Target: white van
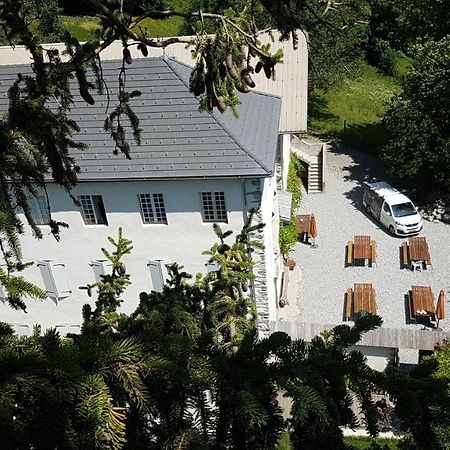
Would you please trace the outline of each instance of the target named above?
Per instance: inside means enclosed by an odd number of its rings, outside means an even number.
[[[372,215],[384,225],[392,235],[404,236],[419,233],[423,226],[422,219],[417,209],[411,200],[399,191],[385,182],[377,182],[373,183],[365,183],[364,187],[363,204],[368,213]]]

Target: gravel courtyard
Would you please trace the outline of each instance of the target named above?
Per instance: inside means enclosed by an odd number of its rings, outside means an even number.
[[[339,323],[343,322],[344,296],[347,288],[352,287],[354,283],[371,283],[375,289],[379,316],[383,318],[383,326],[392,328],[405,327],[415,327],[422,328],[422,325],[408,324],[408,307],[405,297],[412,285],[430,285],[436,300],[441,288],[446,291],[446,315],[450,313],[449,295],[450,291],[450,226],[440,223],[431,223],[424,221],[424,227],[420,235],[425,236],[428,242],[433,268],[419,272],[401,269],[400,248],[404,238],[391,237],[373,218],[367,216],[362,205],[362,181],[383,180],[383,168],[377,159],[341,146],[335,146],[328,149],[326,187],[325,193],[307,195],[304,191],[298,214],[316,213],[318,230],[317,249],[299,242],[292,256],[300,266],[302,273],[302,279],[297,307],[298,314],[290,319],[300,322],[319,323]],[[345,246],[356,235],[370,235],[377,243],[377,257],[378,267],[345,267]],[[450,332],[450,320],[441,320],[439,327]]]

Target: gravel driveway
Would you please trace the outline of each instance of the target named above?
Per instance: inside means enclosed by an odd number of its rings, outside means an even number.
[[[404,239],[391,236],[372,218],[365,213],[362,204],[362,181],[383,180],[383,168],[379,160],[340,145],[328,148],[326,187],[325,193],[308,195],[304,192],[298,214],[316,213],[318,229],[317,248],[299,243],[291,256],[298,262],[303,273],[297,309],[298,316],[290,318],[300,322],[321,323],[341,323],[343,319],[344,297],[347,288],[352,287],[354,283],[371,283],[375,289],[379,315],[383,318],[385,327],[422,327],[422,325],[408,324],[407,315],[409,309],[405,298],[412,285],[430,285],[436,300],[440,289],[444,289],[447,293],[446,314],[450,314],[450,306],[448,301],[450,289],[450,226],[440,223],[430,223],[425,221],[421,235],[426,236],[434,268],[418,272],[400,268],[400,246]],[[345,244],[356,235],[369,235],[377,241],[378,267],[345,267]],[[450,320],[442,320],[439,327],[450,332]]]

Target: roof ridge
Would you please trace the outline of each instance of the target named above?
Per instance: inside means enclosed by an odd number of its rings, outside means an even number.
[[[263,169],[265,170],[267,174],[272,174],[272,170],[267,168],[261,161],[248,151],[228,128],[223,122],[216,117],[210,111],[206,111],[214,120],[238,146],[240,148]],[[185,63],[181,63],[178,61],[163,54],[162,58],[166,63],[174,72],[183,84],[189,89],[189,87],[187,84],[176,70],[175,68],[170,65],[169,61],[181,64],[188,68],[192,69],[192,67]],[[191,94],[196,98],[197,98],[192,92]]]

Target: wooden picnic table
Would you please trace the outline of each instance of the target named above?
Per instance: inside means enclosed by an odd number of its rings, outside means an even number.
[[[353,289],[349,288],[347,291],[345,314],[346,318],[351,318],[355,315],[361,314],[362,312],[366,312],[375,315],[377,312],[376,302],[375,291],[371,284],[367,283],[355,283]]]
[[[353,241],[349,241],[347,245],[347,256],[346,265],[352,265],[356,261],[365,263],[366,259],[369,263],[369,265],[376,264],[376,242],[369,237],[371,236],[355,236]]]
[[[419,237],[418,236],[409,238],[409,259],[412,261],[416,261],[423,262],[428,265],[431,265],[431,260],[429,252],[428,244],[425,237]]]
[[[435,314],[434,300],[431,288],[430,286],[412,286],[412,290],[410,292],[410,315],[411,319],[417,320],[418,317],[426,316],[434,320]],[[425,311],[425,314],[421,314],[420,311]]]
[[[370,247],[371,243],[370,236],[355,236],[354,239],[353,258],[359,260],[371,259],[371,249]]]

